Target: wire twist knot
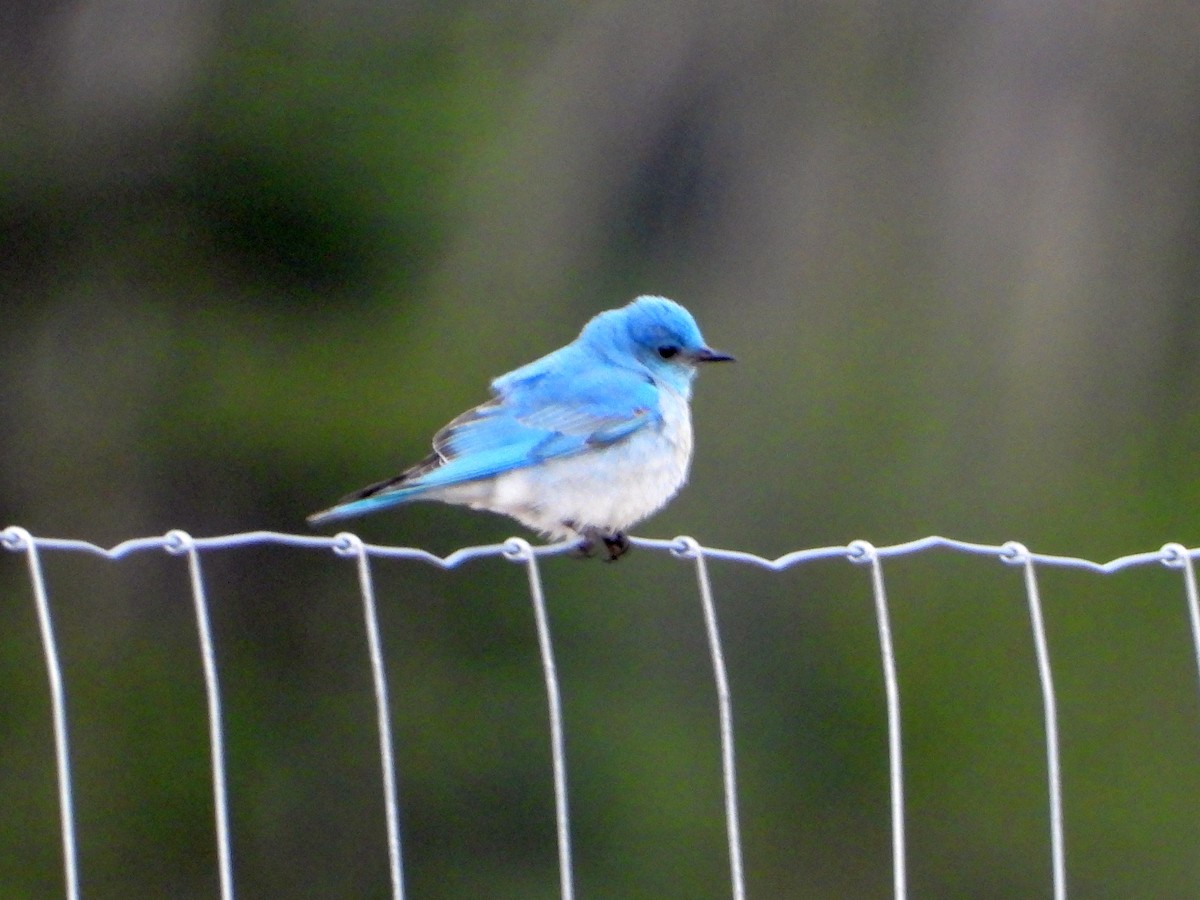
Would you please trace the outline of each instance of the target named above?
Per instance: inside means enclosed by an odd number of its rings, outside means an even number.
[[[33,539],[31,534],[25,529],[18,526],[10,526],[0,533],[0,546],[12,551],[21,551],[26,549],[32,545]]]
[[[182,555],[190,552],[195,549],[195,539],[186,531],[179,529],[173,529],[164,536],[164,549],[171,555]]]
[[[865,540],[859,539],[851,542],[847,547],[847,559],[854,564],[861,565],[872,563],[878,558],[878,550],[873,544]]]
[[[1162,547],[1160,551],[1162,564],[1169,568],[1178,569],[1184,567],[1189,556],[1187,548],[1183,545],[1177,542],[1169,542]]]
[[[507,539],[502,546],[502,553],[505,558],[513,562],[527,562],[533,559],[534,555],[533,549],[530,543],[522,538],[513,536]]]
[[[702,555],[702,548],[699,542],[694,538],[690,536],[682,535],[673,539],[673,545],[670,549],[671,554],[678,558],[687,559],[696,559]]]
[[[365,550],[364,542],[356,534],[349,532],[340,532],[335,536],[332,548],[335,554],[342,557],[354,557],[362,555]]]
[[[1028,548],[1022,543],[1015,541],[1008,541],[1001,548],[999,554],[999,558],[1003,563],[1014,566],[1021,565],[1026,565],[1032,560],[1032,555]]]

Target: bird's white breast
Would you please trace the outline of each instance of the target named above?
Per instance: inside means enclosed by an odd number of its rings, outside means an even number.
[[[505,473],[489,481],[460,485],[438,498],[509,515],[553,539],[567,539],[583,529],[595,529],[608,533],[625,530],[661,508],[686,482],[692,453],[693,439],[688,401],[682,394],[659,384],[659,399],[662,421],[655,427],[648,427],[615,444],[569,457]]]

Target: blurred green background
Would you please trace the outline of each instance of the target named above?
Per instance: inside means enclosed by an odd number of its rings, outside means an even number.
[[[647,3],[532,4],[173,0],[65,0],[0,9],[0,524],[107,544],[180,527],[201,536],[264,528],[303,532],[305,514],[424,455],[433,430],[484,396],[488,379],[572,339],[588,316],[649,292],[688,304],[712,345],[737,353],[738,365],[705,372],[696,389],[697,456],[687,491],[638,532],[769,554],[863,538],[880,545],[934,533],[1100,559],[1200,539],[1200,53],[1200,6],[1193,3]],[[385,897],[388,877],[369,678],[353,564],[327,554],[257,548],[205,556],[225,696],[237,884],[243,897]],[[613,566],[556,558],[543,565],[563,680],[579,895],[586,898],[728,897],[714,697],[691,564],[642,550]],[[557,892],[545,703],[523,570],[495,559],[449,573],[398,561],[376,565],[393,695],[407,875],[412,897],[550,898]],[[777,574],[712,564],[735,701],[749,894],[757,899],[891,896],[884,708],[867,572],[835,560]],[[1019,570],[938,552],[888,564],[906,728],[910,882],[917,897],[1049,897],[1050,877],[1040,702]],[[67,671],[85,895],[95,898],[216,896],[202,685],[184,561],[148,553],[117,563],[47,552],[48,579]],[[1048,571],[1041,578],[1060,699],[1069,881],[1080,898],[1200,896],[1200,703],[1179,573],[1147,568],[1106,578]],[[5,553],[0,573],[0,897],[62,895],[47,689],[24,559]],[[501,518],[420,504],[354,524],[366,539],[445,551],[521,532]]]

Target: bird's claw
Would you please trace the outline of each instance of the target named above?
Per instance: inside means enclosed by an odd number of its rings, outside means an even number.
[[[616,532],[602,538],[604,545],[608,552],[608,562],[614,562],[629,551],[632,545],[627,536],[621,532]]]
[[[594,554],[597,542],[602,542],[608,554],[606,561],[610,562],[615,561],[625,554],[631,549],[632,545],[627,536],[622,532],[603,533],[593,529],[581,532],[581,538],[570,553],[576,558],[591,558]]]

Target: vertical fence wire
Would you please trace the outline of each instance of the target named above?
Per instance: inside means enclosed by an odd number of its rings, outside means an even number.
[[[852,562],[870,565],[872,587],[885,687],[888,730],[889,773],[891,804],[894,900],[905,900],[907,894],[905,816],[900,699],[895,657],[887,599],[881,561],[877,548],[865,541],[855,541],[849,546]]]
[[[366,628],[376,707],[380,760],[384,790],[385,812],[388,841],[389,873],[394,900],[403,900],[404,896],[397,782],[395,772],[395,759],[390,718],[390,705],[374,588],[368,553],[364,544],[357,536],[347,533],[338,536],[345,542],[344,547],[336,547],[335,551],[355,556]]]
[[[1047,765],[1047,774],[1050,814],[1053,891],[1054,900],[1067,900],[1062,792],[1056,699],[1035,565],[1032,556],[1024,546],[1015,542],[1005,544],[1007,554],[1001,558],[1013,565],[1022,565],[1042,695]]]
[[[1194,560],[1188,550],[1179,543],[1169,543],[1162,548],[1163,562],[1170,567],[1176,567],[1182,570],[1193,641],[1193,647],[1196,658],[1198,676],[1200,676],[1200,589],[1198,589]]]
[[[689,537],[681,537],[676,540],[684,548],[682,555],[691,557],[694,561],[713,669],[718,705],[725,812],[733,900],[745,900],[745,884],[739,818],[733,721],[731,695],[711,585],[703,552],[698,542]]]
[[[221,704],[218,675],[204,580],[198,551],[193,538],[185,532],[177,530],[168,534],[166,548],[172,554],[186,554],[198,632],[207,699],[212,778],[220,886],[222,900],[233,900],[234,889]]]
[[[25,549],[35,602],[50,688],[59,801],[60,822],[66,896],[70,900],[78,900],[80,895],[78,861],[70,761],[70,748],[64,685],[43,571],[35,540],[27,530],[15,527],[5,530],[6,541],[16,549]]]
[[[518,538],[511,538],[505,548],[506,557],[515,562],[524,562],[527,570],[530,594],[535,616],[536,628],[546,687],[551,737],[551,744],[561,896],[562,900],[573,900],[574,895],[565,753],[565,742],[559,685],[542,583],[535,553],[528,542]]]

